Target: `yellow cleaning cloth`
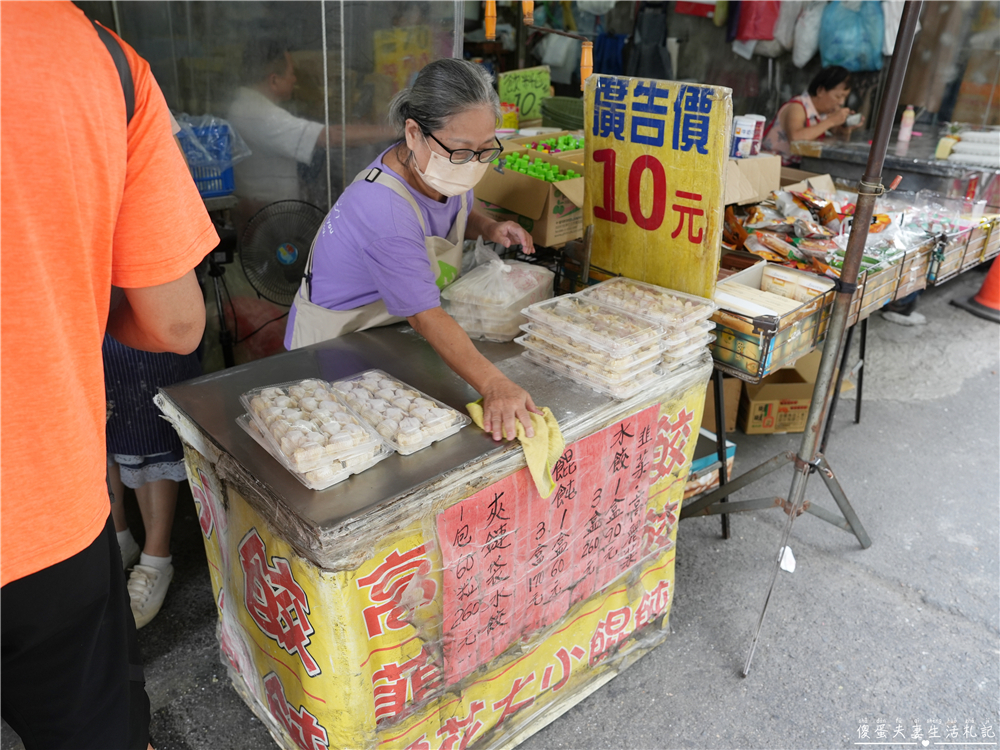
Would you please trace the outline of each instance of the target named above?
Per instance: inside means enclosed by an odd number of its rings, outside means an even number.
[[[552,476],[552,470],[564,451],[565,443],[559,426],[550,409],[543,406],[543,415],[530,414],[535,437],[528,438],[522,423],[518,419],[516,428],[517,436],[524,451],[527,465],[541,497],[547,498],[554,492],[556,484]],[[481,400],[467,405],[467,410],[474,423],[483,429],[483,409]]]

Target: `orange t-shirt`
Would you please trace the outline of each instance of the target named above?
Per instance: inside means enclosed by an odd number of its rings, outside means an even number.
[[[168,108],[146,62],[124,43],[134,82],[136,111],[128,128],[121,82],[111,56],[85,15],[70,3],[0,3],[2,114],[0,118],[0,284],[0,358],[0,586],[72,557],[94,542],[111,512],[106,485],[104,374],[101,349],[107,321],[112,284],[127,288],[157,286],[177,279],[197,265],[219,240],[172,135]]]

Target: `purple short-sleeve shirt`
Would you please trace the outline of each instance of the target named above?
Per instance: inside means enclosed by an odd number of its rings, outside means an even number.
[[[411,205],[402,197],[383,185],[358,180],[347,188],[324,219],[314,250],[311,302],[332,310],[352,310],[382,298],[389,313],[399,317],[408,317],[439,306],[440,298],[434,272],[427,255],[424,235]],[[421,211],[429,236],[447,237],[461,208],[461,196],[452,197],[440,204],[410,187],[402,177],[382,163],[383,152],[367,169],[377,167],[399,180],[413,196]],[[286,328],[285,347],[290,350],[296,310],[293,303]],[[473,191],[467,193],[467,207],[471,211]]]

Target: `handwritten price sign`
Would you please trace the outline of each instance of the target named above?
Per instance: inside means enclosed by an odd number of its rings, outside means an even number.
[[[732,114],[731,92],[728,88],[610,76],[593,76],[586,81],[584,121],[587,138],[585,222],[595,224],[592,264],[621,275],[704,297],[713,296],[721,246],[725,166],[728,156],[728,135]]]
[[[519,107],[521,121],[541,118],[541,101],[550,96],[550,72],[548,66],[540,66],[532,68],[501,73],[498,79],[498,91],[501,102],[513,104]]]

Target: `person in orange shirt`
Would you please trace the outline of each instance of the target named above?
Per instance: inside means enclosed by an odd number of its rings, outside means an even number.
[[[192,269],[219,241],[172,135],[168,110],[146,62],[118,39],[132,83],[132,106],[116,64],[96,29],[70,2],[0,4],[0,74],[3,104],[0,119],[0,221],[3,226],[0,311],[0,525],[0,623],[2,630],[0,713],[28,748],[144,748],[148,746],[149,707],[106,483],[105,405],[101,342],[106,331],[123,344],[149,351],[187,353],[197,348],[205,323],[204,303]]]

